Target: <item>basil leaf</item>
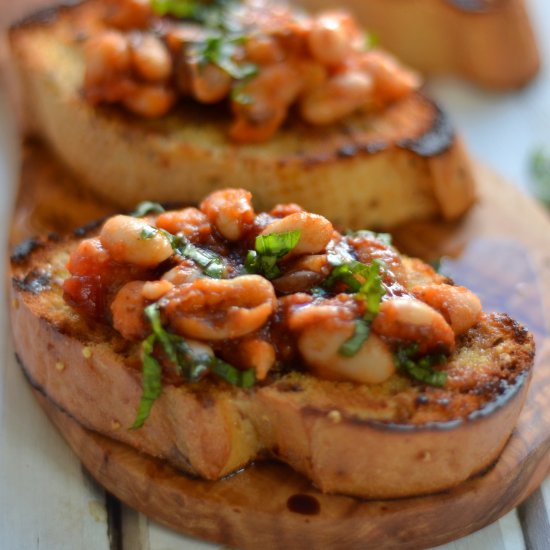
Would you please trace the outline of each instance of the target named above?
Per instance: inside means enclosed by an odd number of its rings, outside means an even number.
[[[216,358],[211,365],[212,372],[231,384],[243,388],[249,388],[253,386],[256,380],[254,368],[242,371],[223,361]]]
[[[182,19],[192,20],[208,28],[223,30],[229,32],[238,30],[241,26],[236,18],[232,16],[230,8],[232,4],[238,4],[237,0],[151,0],[151,6],[154,13],[160,16],[171,16]]]
[[[174,235],[162,229],[158,230],[169,239],[171,245],[175,252],[186,258],[191,259],[201,267],[205,275],[214,278],[220,278],[225,274],[226,268],[222,258],[214,252],[208,249],[204,249],[192,244],[188,240],[181,236]]]
[[[340,355],[347,357],[351,357],[355,355],[366,341],[370,333],[370,323],[362,319],[355,321],[355,330],[353,335],[345,342],[340,347],[338,351]]]
[[[430,385],[440,387],[444,386],[448,375],[445,372],[436,370],[430,367],[422,367],[412,361],[408,361],[403,367],[412,378]]]
[[[291,231],[278,233],[273,233],[266,235],[257,235],[255,242],[255,247],[258,254],[281,257],[287,254],[296,247],[300,239],[301,234],[301,230],[295,230]]]
[[[180,245],[176,249],[176,251],[183,256],[196,262],[203,270],[206,275],[213,278],[221,278],[225,273],[226,268],[224,263],[220,256],[210,250],[200,248],[187,241]]]
[[[154,13],[159,16],[170,15],[180,18],[189,18],[193,16],[197,9],[197,0],[151,0],[151,7]]]
[[[131,429],[137,429],[141,427],[149,416],[153,405],[156,400],[162,393],[162,371],[161,366],[157,360],[152,355],[154,346],[157,338],[155,334],[151,334],[142,344],[142,351],[143,355],[142,366],[142,394],[134,423]]]
[[[299,241],[301,234],[301,230],[288,231],[290,232],[275,233],[257,236],[255,242],[255,249],[248,252],[244,267],[246,272],[251,273],[258,273],[263,275],[269,279],[275,279],[281,274],[281,270],[277,265],[277,261],[295,248]]]
[[[132,429],[140,428],[149,417],[154,401],[162,394],[162,367],[153,354],[155,343],[160,343],[169,360],[175,365],[181,375],[189,382],[196,382],[211,372],[233,385],[244,388],[252,387],[256,381],[254,368],[242,371],[214,356],[199,352],[194,352],[184,338],[179,335],[166,331],[162,325],[160,314],[160,304],[156,302],[144,308],[144,314],[151,326],[152,332],[142,343],[143,390],[141,399]]]
[[[129,216],[136,217],[143,217],[148,214],[155,213],[160,214],[166,210],[158,203],[149,201],[143,201],[137,205],[136,209]]]
[[[370,320],[378,313],[382,297],[385,295],[386,291],[380,274],[384,267],[384,263],[378,260],[374,260],[370,266],[365,278],[365,281],[361,286],[358,292],[358,296],[366,302],[367,309]],[[363,271],[362,276],[366,275]]]
[[[192,48],[192,53],[198,57],[200,65],[212,64],[215,65],[224,71],[230,76],[236,80],[241,80],[250,78],[258,73],[258,67],[254,63],[246,62],[237,62],[233,59],[238,52],[240,47],[245,41],[244,36],[236,36],[232,37],[224,35],[216,35],[208,37],[204,40],[196,43]]]
[[[140,233],[140,239],[144,240],[151,239],[156,235],[158,234],[158,229],[152,226],[145,226]]]
[[[413,359],[418,351],[418,346],[414,344],[408,347],[398,349],[395,356],[397,368],[403,371],[414,379],[427,384],[439,387],[444,386],[447,378],[447,373],[433,368],[434,366],[446,363],[447,359],[443,354],[427,355],[419,359]]]
[[[354,335],[343,344],[338,350],[341,355],[348,357],[355,355],[369,336],[371,322],[379,311],[380,303],[386,291],[382,281],[381,272],[384,267],[383,263],[375,259],[369,266],[356,261],[352,261],[335,267],[325,282],[324,286],[330,289],[339,281],[344,282],[351,292],[355,294],[356,299],[361,300],[365,303],[366,311],[362,319],[356,321]]]
[[[178,358],[177,353],[169,334],[165,330],[162,326],[160,316],[160,312],[158,303],[154,303],[144,308],[144,313],[146,317],[150,322],[153,333],[161,344],[169,359],[174,363],[178,364]]]
[[[352,260],[352,261],[336,266],[332,271],[323,284],[323,286],[329,290],[332,290],[336,283],[341,280],[348,288],[352,292],[358,292],[362,285],[355,275],[360,275],[364,272],[368,277],[368,266],[359,262]]]
[[[377,35],[370,32],[366,32],[365,35],[365,49],[367,50],[375,47],[379,44],[380,40],[378,36]]]
[[[331,291],[339,280],[346,285],[351,293],[355,293],[359,299],[365,300],[368,312],[373,316],[378,313],[380,301],[385,292],[380,273],[384,266],[381,261],[375,260],[369,265],[353,260],[334,268],[329,276],[325,281],[323,286]]]

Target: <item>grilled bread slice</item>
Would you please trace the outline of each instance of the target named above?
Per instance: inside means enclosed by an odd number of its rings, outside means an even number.
[[[441,0],[400,0],[392,2],[381,0],[360,1],[356,0],[346,0],[338,5],[352,11],[373,32],[383,45],[399,56],[402,60],[426,74],[456,74],[484,87],[497,90],[517,89],[531,81],[540,70],[540,58],[528,11],[524,0],[489,1]],[[300,4],[312,10],[330,8],[334,3],[330,0],[300,0]]]
[[[92,31],[96,8],[94,0],[90,0],[82,5],[43,12],[13,27],[10,35],[12,49],[27,101],[28,119],[64,162],[87,184],[108,200],[130,209],[141,200],[196,202],[213,189],[237,185],[253,191],[258,208],[265,209],[276,203],[296,201],[308,209],[328,216],[340,226],[385,228],[410,220],[440,216],[451,220],[465,212],[474,200],[474,183],[468,158],[447,117],[433,101],[421,93],[414,93],[376,114],[357,114],[338,124],[314,128],[295,121],[286,123],[268,143],[237,145],[227,140],[228,117],[224,111],[211,106],[187,105],[161,119],[145,121],[115,108],[93,107],[81,97],[84,69],[81,39]]]
[[[497,458],[510,435],[526,395],[535,348],[530,334],[504,314],[483,314],[474,326],[461,335],[446,367],[447,380],[441,388],[418,383],[398,371],[382,383],[372,384],[320,379],[305,371],[280,371],[250,389],[241,388],[208,378],[192,384],[166,382],[144,426],[136,430],[131,428],[142,393],[140,344],[126,340],[109,325],[94,321],[75,312],[63,299],[62,285],[68,274],[65,266],[70,255],[82,237],[96,234],[86,228],[69,237],[26,241],[16,249],[12,257],[11,321],[18,358],[31,384],[83,426],[130,445],[142,452],[165,460],[187,473],[214,480],[266,458],[281,460],[307,476],[321,491],[373,498],[389,498],[424,494],[448,489],[490,466]],[[420,261],[402,257],[405,276],[411,285],[438,283],[443,279]]]

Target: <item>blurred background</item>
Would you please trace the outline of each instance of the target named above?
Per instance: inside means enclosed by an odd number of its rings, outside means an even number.
[[[533,157],[541,148],[547,155],[550,151],[550,71],[548,67],[550,56],[550,2],[546,0],[526,0],[539,47],[542,64],[540,72],[534,80],[521,90],[509,92],[487,92],[453,77],[437,77],[430,80],[429,88],[451,115],[475,158],[494,168],[511,182],[528,192],[536,194],[550,204],[550,177],[547,182],[541,181],[544,177],[534,177],[532,173]]]
[[[532,177],[532,167],[533,155],[538,151],[550,151],[550,71],[546,63],[550,56],[550,2],[546,0],[525,0],[540,52],[542,64],[539,74],[526,85],[518,90],[506,91],[489,91],[455,76],[435,76],[428,79],[428,88],[451,116],[457,128],[462,134],[474,158],[495,169],[508,180],[527,192],[539,194],[550,206],[550,176]],[[34,9],[57,3],[56,0],[20,0],[13,2],[2,0],[0,4],[0,30]],[[321,6],[334,5],[334,0],[301,0],[302,4]],[[336,4],[343,5],[354,5],[361,11],[369,0],[345,0]],[[6,64],[7,48],[4,36],[0,36],[0,63]],[[412,21],[412,29],[407,37],[409,43],[415,32],[426,33],[426,29],[416,29]],[[485,42],[479,37],[480,52],[496,45]],[[495,47],[509,48],[508,36],[499,36],[502,42]],[[455,29],[453,39],[458,44],[467,38],[456,35],[464,29]],[[3,89],[11,89],[11,83],[0,77],[0,84]],[[425,0],[412,0],[411,4],[420,4]],[[533,60],[525,59],[525,65],[531,64]],[[495,35],[491,34],[486,40],[492,40]],[[450,0],[438,0],[450,4]],[[382,0],[373,0],[374,5]],[[514,63],[522,63],[521,58]]]

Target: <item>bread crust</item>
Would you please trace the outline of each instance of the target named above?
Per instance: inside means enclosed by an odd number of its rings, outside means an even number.
[[[63,302],[60,286],[69,249],[75,244],[75,238],[58,241],[31,241],[15,251],[12,261],[11,319],[17,353],[30,382],[83,426],[130,445],[144,453],[163,458],[181,470],[209,479],[217,479],[265,457],[277,457],[308,477],[324,492],[347,494],[370,498],[392,498],[430,493],[447,489],[490,466],[498,457],[511,432],[525,398],[533,361],[534,343],[528,332],[504,315],[487,315],[462,337],[450,362],[446,388],[425,387],[397,374],[380,386],[319,380],[307,374],[291,373],[248,391],[208,380],[192,385],[166,385],[143,429],[130,430],[141,394],[138,347],[123,340],[109,327],[85,321]]]
[[[47,140],[62,160],[85,182],[106,199],[129,209],[141,200],[196,202],[214,189],[226,187],[245,187],[254,193],[257,209],[266,209],[276,203],[299,202],[307,209],[329,217],[340,226],[355,228],[366,225],[376,228],[391,227],[406,221],[440,216],[451,220],[464,213],[475,199],[473,177],[467,154],[445,115],[434,102],[421,93],[415,93],[376,115],[359,114],[337,125],[313,129],[297,122],[286,124],[269,143],[259,145],[235,145],[226,138],[227,117],[216,109],[187,104],[173,114],[156,121],[144,121],[114,108],[93,107],[84,101],[80,94],[84,65],[79,45],[75,41],[75,34],[86,29],[87,21],[94,18],[94,1],[90,0],[79,6],[48,11],[43,17],[35,17],[13,27],[10,34],[12,48],[27,101],[29,119],[37,132]]]

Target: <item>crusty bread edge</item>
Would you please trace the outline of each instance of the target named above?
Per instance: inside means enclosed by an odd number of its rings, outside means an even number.
[[[450,488],[490,466],[497,458],[511,433],[524,402],[532,369],[522,373],[498,400],[489,404],[466,419],[414,427],[365,421],[306,406],[270,386],[247,391],[234,388],[203,390],[196,393],[184,387],[166,386],[144,427],[139,430],[130,430],[141,395],[141,377],[139,372],[127,367],[105,343],[79,340],[66,333],[62,324],[55,326],[48,317],[48,312],[38,313],[32,309],[33,293],[42,289],[24,288],[16,278],[11,288],[10,316],[16,350],[30,383],[83,426],[130,445],[147,454],[163,458],[187,472],[209,479],[216,479],[248,465],[260,455],[276,451],[276,455],[309,478],[323,491],[379,498],[390,498],[430,493]],[[48,245],[41,241],[29,240],[14,252],[15,265],[28,264],[35,252]],[[86,413],[75,406],[75,392]],[[113,417],[112,410],[123,410],[122,416]],[[186,421],[172,417],[176,409]],[[259,431],[263,434],[260,447],[257,438]],[[358,454],[356,448],[370,449]]]
[[[30,120],[67,166],[84,182],[104,198],[128,209],[141,200],[196,202],[214,189],[222,187],[245,187],[254,193],[257,209],[264,210],[277,203],[298,202],[306,209],[329,217],[341,227],[359,228],[366,225],[382,229],[412,220],[441,216],[446,219],[455,219],[465,212],[475,200],[475,185],[471,165],[460,139],[456,137],[447,117],[435,106],[433,123],[423,136],[355,149],[335,150],[321,156],[303,154],[293,159],[283,156],[279,161],[253,153],[232,144],[215,151],[186,142],[172,142],[164,136],[145,131],[86,103],[75,90],[62,90],[55,78],[25,46],[25,33],[36,25],[47,24],[56,13],[51,11],[14,26],[10,34],[12,48],[23,88]]]

